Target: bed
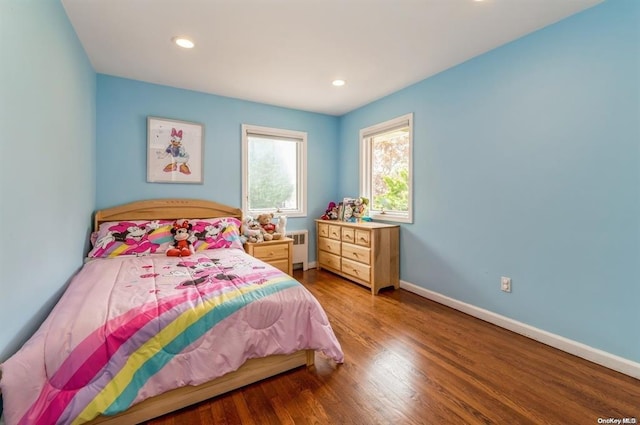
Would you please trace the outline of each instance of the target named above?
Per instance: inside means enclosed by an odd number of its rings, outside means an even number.
[[[0,386],[4,400],[5,425],[28,424],[135,424],[207,399],[297,367],[313,365],[316,350],[336,363],[343,362],[343,353],[324,311],[316,299],[292,277],[244,252],[239,237],[242,213],[239,209],[209,201],[189,199],[162,199],[135,202],[96,212],[91,251],[82,269],[74,276],[62,297],[38,331],[19,351],[0,366]],[[177,219],[187,219],[193,227],[193,254],[187,257],[171,257],[164,254],[173,240],[170,230]]]

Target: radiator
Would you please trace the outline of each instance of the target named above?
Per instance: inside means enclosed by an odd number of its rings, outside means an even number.
[[[293,239],[293,265],[301,264],[302,268],[304,271],[308,270],[308,230],[295,230],[295,231],[286,232],[286,236]]]

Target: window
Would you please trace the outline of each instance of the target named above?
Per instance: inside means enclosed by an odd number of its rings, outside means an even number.
[[[361,194],[369,199],[369,215],[373,218],[388,221],[412,223],[412,164],[413,114],[408,114],[361,130],[360,134],[361,146],[360,154],[361,160],[361,174],[360,178]]]
[[[254,215],[264,212],[281,213],[288,216],[306,216],[306,146],[307,134],[302,132],[247,125],[242,125],[242,184],[243,196],[242,207],[245,214]]]

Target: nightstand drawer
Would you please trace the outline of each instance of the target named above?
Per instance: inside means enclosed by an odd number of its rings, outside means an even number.
[[[280,259],[276,260],[264,261],[269,264],[286,273],[289,273],[289,261],[286,257],[285,259]]]
[[[344,243],[342,245],[342,257],[348,259],[360,262],[369,265],[370,263],[370,254],[371,252],[370,248],[363,247],[361,246]]]
[[[319,238],[318,242],[318,246],[320,250],[326,251],[337,255],[341,255],[341,243],[338,241],[326,238]]]
[[[253,256],[262,260],[268,261],[278,259],[288,259],[289,253],[288,244],[282,244],[270,245],[259,246],[262,244],[257,244],[253,248]]]

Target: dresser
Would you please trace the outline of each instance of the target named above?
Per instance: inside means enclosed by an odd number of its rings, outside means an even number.
[[[330,271],[369,288],[374,295],[378,293],[381,288],[392,286],[397,289],[399,285],[399,225],[393,225],[369,222],[354,223],[338,221],[316,220],[317,232],[317,268]]]
[[[285,237],[281,238],[281,239],[256,243],[250,243],[248,242],[244,244],[245,251],[250,255],[272,265],[277,268],[290,275],[293,275],[292,253],[293,255],[293,239]]]

